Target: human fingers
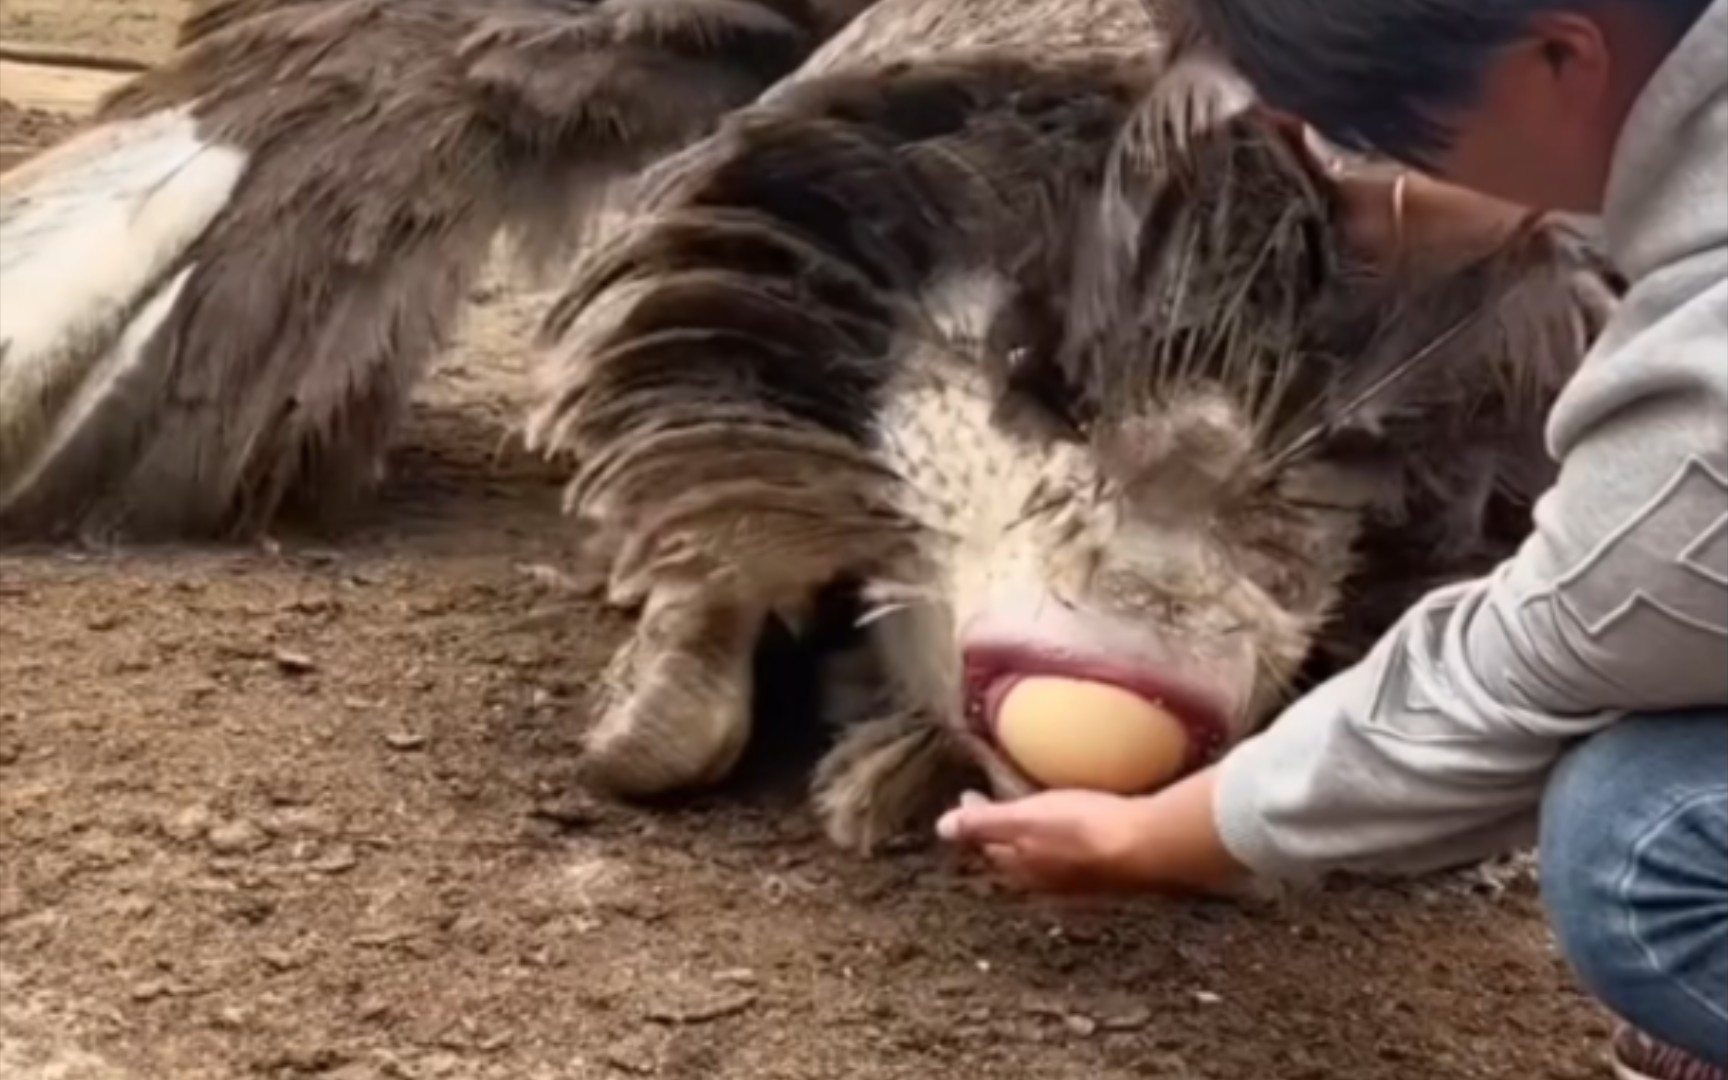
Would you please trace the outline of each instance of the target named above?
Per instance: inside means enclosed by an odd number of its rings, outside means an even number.
[[[1019,848],[1010,844],[986,843],[981,849],[995,876],[1005,885],[1022,892],[1039,891],[1039,880]]]
[[[1333,176],[1333,190],[1339,212],[1339,221],[1345,241],[1358,256],[1375,265],[1388,266],[1397,263],[1402,243],[1400,218],[1398,174],[1377,170],[1369,171],[1340,170]]]
[[[1408,204],[1408,228],[1416,244],[1450,256],[1455,261],[1463,261],[1483,255],[1515,235],[1541,215],[1528,208],[1479,192],[1430,177],[1412,174],[1409,181]]]
[[[1297,116],[1268,106],[1263,103],[1258,103],[1251,107],[1259,118],[1286,138],[1293,140],[1298,146],[1306,141],[1307,124]]]
[[[968,792],[962,796],[959,805],[941,816],[937,824],[937,835],[946,842],[978,846],[1011,844],[1025,834],[1032,821],[1022,802],[996,803],[977,793]]]
[[[1342,180],[1338,186],[1346,205],[1346,235],[1357,249],[1382,265],[1393,266],[1415,259],[1427,272],[1449,272],[1487,254],[1515,237],[1533,218],[1528,209],[1416,172],[1398,172],[1385,176],[1377,173]]]

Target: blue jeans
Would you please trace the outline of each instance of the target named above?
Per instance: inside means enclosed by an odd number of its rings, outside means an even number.
[[[1728,709],[1712,709],[1628,718],[1579,744],[1563,759],[1551,781],[1542,806],[1541,873],[1544,898],[1562,950],[1586,988],[1617,1015],[1650,1036],[1719,1067],[1728,1068]]]

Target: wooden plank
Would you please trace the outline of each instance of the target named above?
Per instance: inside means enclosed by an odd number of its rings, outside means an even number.
[[[125,73],[0,60],[0,96],[20,106],[61,112],[80,117],[89,115],[109,91],[127,81],[132,76]]]
[[[0,37],[0,60],[22,63],[134,74],[147,70],[152,66],[147,61],[132,57],[84,52]]]

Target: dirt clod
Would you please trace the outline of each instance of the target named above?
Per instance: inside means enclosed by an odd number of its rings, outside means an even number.
[[[211,850],[220,855],[244,855],[260,850],[269,844],[270,838],[260,827],[250,821],[242,819],[218,823],[210,827],[206,839]]]
[[[358,866],[359,858],[355,848],[347,844],[340,844],[333,847],[309,866],[312,871],[323,874],[330,875],[345,873]]]
[[[163,824],[163,832],[172,839],[183,844],[194,842],[207,835],[214,824],[214,818],[209,809],[201,805],[195,805],[182,809],[176,813]]]
[[[757,995],[748,991],[716,997],[708,1001],[670,1005],[651,1006],[646,1012],[646,1018],[657,1023],[680,1025],[702,1024],[737,1015],[753,1007],[757,1001]]]

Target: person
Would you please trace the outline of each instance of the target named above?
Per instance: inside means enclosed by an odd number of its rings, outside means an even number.
[[[1387,156],[1412,170],[1402,195],[1415,233],[1504,218],[1504,205],[1598,217],[1607,253],[1629,285],[1623,302],[1551,412],[1547,435],[1560,475],[1535,508],[1533,533],[1511,558],[1484,578],[1439,589],[1410,610],[1359,663],[1316,687],[1216,765],[1141,799],[1062,790],[998,804],[972,793],[937,823],[946,841],[977,848],[1009,879],[1029,889],[1227,892],[1251,876],[1300,881],[1340,871],[1430,872],[1537,842],[1544,902],[1562,949],[1585,987],[1622,1019],[1610,1049],[1620,1078],[1720,1080],[1728,1073],[1728,0],[1191,0],[1204,35],[1274,113],[1297,118],[1340,147]]]

